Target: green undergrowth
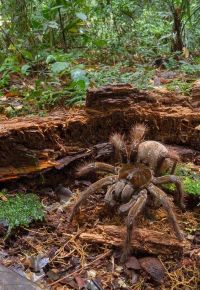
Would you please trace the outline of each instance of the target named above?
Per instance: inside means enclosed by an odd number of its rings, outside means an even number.
[[[200,175],[199,175],[192,170],[189,166],[185,165],[179,165],[176,170],[175,175],[179,176],[181,179],[183,183],[184,190],[186,194],[199,198],[200,198]],[[170,190],[175,190],[175,186],[172,184],[168,185],[165,186]]]
[[[44,217],[44,211],[39,199],[36,195],[31,193],[29,194],[23,194],[19,193],[14,197],[8,197],[4,196],[4,199],[0,201],[0,223],[6,227],[7,227],[7,231],[6,238],[11,232],[11,230],[20,226],[27,226],[33,221],[41,221]],[[1,192],[1,196],[5,195],[3,194],[5,193]]]
[[[4,113],[9,117],[18,116],[26,114],[44,113],[56,106],[65,106],[80,105],[84,104],[86,93],[88,88],[99,87],[107,84],[124,83],[128,83],[139,89],[150,89],[154,88],[154,77],[156,74],[156,69],[153,65],[153,59],[148,59],[142,63],[132,62],[128,60],[119,60],[118,62],[106,64],[98,60],[92,55],[88,58],[89,52],[82,52],[74,51],[67,53],[60,51],[51,52],[43,51],[34,56],[30,56],[30,61],[19,61],[16,56],[8,56],[0,65],[0,113]],[[192,83],[200,72],[200,66],[195,58],[193,64],[174,60],[173,57],[169,58],[166,67],[167,71],[175,71],[181,78],[172,80],[166,86],[168,90],[175,91],[185,94],[189,94]],[[7,97],[7,94],[13,94],[17,97]]]

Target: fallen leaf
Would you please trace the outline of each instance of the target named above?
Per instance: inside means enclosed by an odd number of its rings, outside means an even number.
[[[96,276],[96,271],[94,270],[89,270],[88,272],[87,270],[87,275],[88,279],[94,279]]]
[[[159,259],[152,257],[144,257],[139,259],[139,262],[141,266],[156,282],[161,283],[161,282],[165,275],[165,270],[163,266],[159,260]]]
[[[125,264],[128,269],[140,270],[141,268],[140,264],[137,259],[136,257],[132,256],[130,257],[129,257],[126,263],[127,264]]]
[[[86,285],[86,279],[84,279],[81,277],[77,275],[75,276],[74,277],[74,278],[79,288],[79,289],[83,289]]]
[[[128,288],[128,287],[124,280],[120,279],[118,279],[118,283],[121,288]]]

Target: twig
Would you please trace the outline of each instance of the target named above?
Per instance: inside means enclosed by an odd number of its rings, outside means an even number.
[[[55,284],[60,282],[67,278],[68,278],[74,275],[74,274],[81,273],[81,272],[97,262],[98,261],[108,256],[112,253],[112,250],[109,250],[104,253],[100,255],[93,261],[89,263],[81,269],[79,269],[61,278],[56,281],[55,281],[52,283],[48,285],[51,286],[55,285]]]

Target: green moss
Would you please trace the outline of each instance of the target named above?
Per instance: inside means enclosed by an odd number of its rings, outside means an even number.
[[[34,194],[22,194],[18,193],[15,197],[9,197],[8,196],[7,201],[0,201],[0,223],[8,227],[7,237],[9,235],[12,229],[17,227],[20,226],[25,226],[29,225],[29,223],[35,220],[42,220],[44,216],[44,211],[38,197]]]
[[[180,177],[183,183],[185,193],[190,194],[188,195],[199,196],[200,198],[200,175],[199,175],[193,171],[192,170],[189,166],[183,165],[181,165],[177,167],[175,174]],[[171,184],[172,185],[167,185],[167,188],[171,190],[175,190],[175,186]]]

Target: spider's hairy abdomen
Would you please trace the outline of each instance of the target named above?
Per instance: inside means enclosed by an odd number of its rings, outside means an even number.
[[[144,141],[138,146],[138,150],[137,161],[143,163],[147,165],[155,172],[160,162],[161,171],[164,171],[170,168],[170,162],[167,158],[171,159],[177,162],[179,161],[179,159],[178,155],[171,153],[164,145],[159,142],[155,141]]]

